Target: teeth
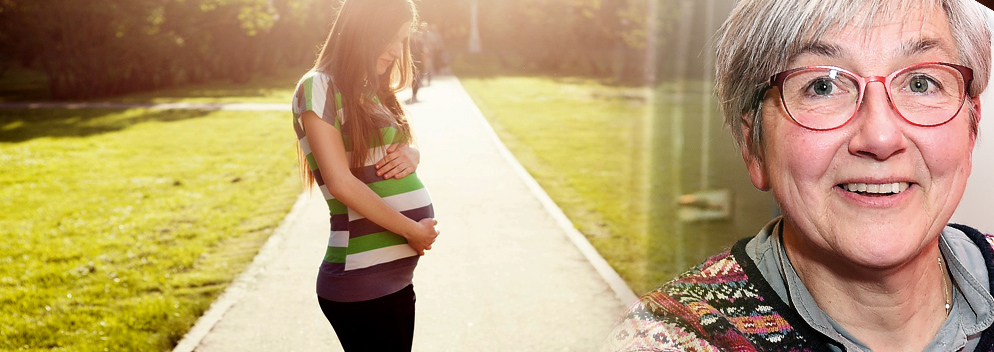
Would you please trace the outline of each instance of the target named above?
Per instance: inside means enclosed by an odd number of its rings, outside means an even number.
[[[855,183],[850,183],[842,185],[843,188],[851,192],[862,192],[874,194],[884,194],[899,193],[904,191],[911,185],[906,182],[897,182],[895,183],[877,184]]]

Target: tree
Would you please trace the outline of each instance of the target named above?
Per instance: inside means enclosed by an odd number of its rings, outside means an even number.
[[[502,1],[479,1],[480,28],[485,54],[494,56],[505,68],[535,70],[550,73],[580,73],[619,78],[624,81],[631,81],[625,76],[634,76],[636,81],[643,78],[648,23],[647,0],[500,0]],[[466,0],[421,0],[422,16],[429,22],[443,22],[442,33],[456,47],[465,42],[468,30],[468,4]]]
[[[334,0],[93,0],[83,2],[48,0],[0,0],[0,50],[5,56],[0,61],[16,61],[42,70],[48,77],[53,98],[90,98],[158,88],[186,82],[194,82],[220,78],[243,82],[256,73],[272,71],[277,66],[313,61],[314,50],[326,33],[333,11]]]

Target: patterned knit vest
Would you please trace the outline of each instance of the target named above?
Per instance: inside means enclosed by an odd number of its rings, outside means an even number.
[[[796,312],[780,299],[745,251],[746,243],[752,238],[746,238],[735,244],[730,251],[714,256],[653,292],[644,295],[624,320],[630,322],[657,322],[676,328],[663,330],[639,329],[643,324],[629,323],[630,327],[619,326],[610,343],[617,345],[620,338],[626,340],[623,350],[640,351],[828,351],[829,339],[809,326]],[[989,281],[994,287],[994,236],[983,234],[972,228],[961,225],[949,225],[964,232],[979,248],[987,264]],[[989,328],[982,333],[980,342],[976,351],[994,351],[994,328]]]

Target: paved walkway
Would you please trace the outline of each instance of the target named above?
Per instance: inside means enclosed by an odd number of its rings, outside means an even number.
[[[442,233],[429,253],[421,259],[414,281],[418,298],[414,351],[597,351],[618,315],[636,298],[572,226],[499,141],[456,79],[452,77],[436,77],[432,85],[420,91],[421,102],[408,106],[423,158],[418,172],[431,193]],[[273,351],[342,351],[333,331],[319,310],[314,292],[316,269],[322,257],[328,232],[327,209],[319,193],[302,195],[282,225],[275,232],[248,270],[237,279],[179,344],[176,352]]]

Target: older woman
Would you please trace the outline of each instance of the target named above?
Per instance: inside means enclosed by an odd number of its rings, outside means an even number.
[[[611,349],[639,351],[821,350],[836,351],[994,351],[994,299],[991,295],[994,255],[991,238],[965,226],[947,224],[963,193],[970,171],[980,112],[979,95],[987,86],[991,57],[991,35],[978,3],[972,0],[740,0],[722,27],[717,43],[717,93],[754,185],[774,195],[784,213],[753,237],[748,238],[640,299],[611,335]]]

